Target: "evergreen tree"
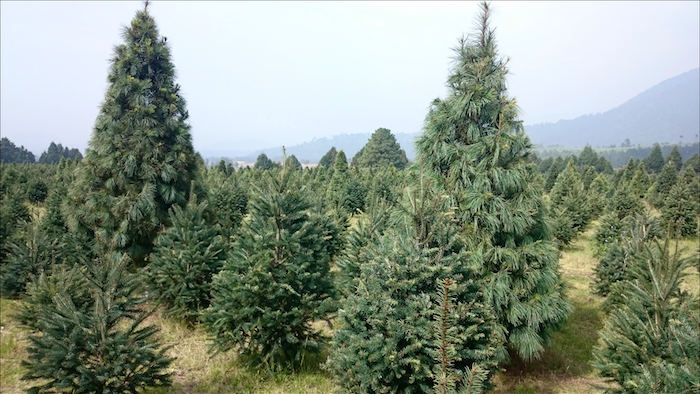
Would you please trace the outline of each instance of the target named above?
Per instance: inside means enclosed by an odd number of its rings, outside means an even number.
[[[695,153],[685,161],[683,169],[684,168],[688,168],[688,167],[692,168],[696,175],[700,176],[700,155],[697,153]]]
[[[477,33],[473,38],[461,39],[456,51],[455,64],[448,79],[449,93],[447,98],[434,100],[427,116],[423,135],[416,141],[420,156],[457,201],[459,219],[473,244],[471,257],[480,264],[488,275],[485,291],[488,302],[495,310],[502,333],[506,335],[508,345],[521,357],[528,360],[538,358],[551,331],[562,324],[572,309],[569,301],[564,297],[562,282],[558,274],[557,251],[551,238],[545,205],[535,180],[535,167],[526,160],[532,147],[519,119],[515,100],[507,97],[505,60],[498,56],[493,31],[489,26],[489,6],[483,2]]]
[[[697,197],[700,196],[700,181],[691,168],[686,167],[679,176],[676,184],[671,188],[661,211],[662,221],[665,226],[670,226],[678,228],[682,236],[697,235],[699,224],[700,226],[700,202]]]
[[[265,153],[261,153],[257,158],[255,163],[254,165],[254,169],[263,170],[270,170],[278,167],[277,163],[274,162],[270,159],[268,157]]]
[[[550,156],[539,163],[538,168],[541,174],[547,174],[554,161],[554,158]]]
[[[292,155],[287,158],[285,162],[285,166],[288,166],[290,169],[295,170],[302,170],[302,165],[297,158],[293,155]]]
[[[644,162],[640,162],[637,167],[629,186],[630,190],[633,194],[641,199],[644,198],[651,184],[650,178],[646,171]]]
[[[657,208],[661,208],[664,204],[665,200],[673,186],[677,183],[677,177],[676,170],[673,163],[669,161],[664,166],[655,183],[653,191],[648,198],[652,205]]]
[[[55,294],[49,304],[45,291],[33,291],[21,315],[32,322],[28,349],[28,360],[23,363],[27,371],[22,379],[38,381],[29,393],[58,392],[85,393],[136,393],[147,387],[171,385],[171,375],[167,370],[172,359],[165,355],[166,348],[162,348],[155,337],[158,331],[154,326],[143,325],[150,312],[144,312],[145,298],[138,295],[140,291],[137,278],[127,272],[128,258],[115,255],[93,262],[83,262],[86,266],[85,281],[81,284],[71,280],[64,283],[65,275],[54,276],[49,286]],[[85,288],[89,293],[89,303],[85,299]]]
[[[283,171],[276,175],[266,173],[263,188],[257,189],[251,204],[250,220],[244,223],[242,230],[222,271],[214,277],[211,304],[202,318],[209,332],[213,335],[214,347],[221,352],[235,348],[249,364],[263,366],[275,370],[299,367],[305,352],[319,350],[321,335],[310,325],[314,321],[327,318],[335,307],[335,292],[330,274],[330,261],[340,248],[336,238],[340,236],[311,205],[306,188],[299,184],[293,171]]]
[[[248,198],[247,192],[239,180],[240,174],[236,173],[226,176],[218,171],[213,173],[209,173],[206,179],[206,187],[208,191],[208,206],[210,210],[216,218],[216,222],[219,226],[219,231],[227,243],[240,226],[247,212]]]
[[[597,173],[604,173],[609,175],[613,175],[614,174],[614,170],[611,163],[603,156],[599,156],[598,161],[599,162],[595,165]]]
[[[484,299],[479,265],[466,263],[468,251],[444,199],[424,181],[407,191],[400,210],[396,210],[393,224],[381,235],[375,232],[370,241],[359,242],[365,245],[347,256],[360,272],[346,297],[340,302],[339,327],[335,330],[331,351],[325,367],[336,377],[343,393],[432,393],[434,386],[449,379],[466,385],[468,376],[462,370],[475,365],[486,372],[482,389],[490,387],[489,381],[503,352],[498,352],[502,345],[497,342],[495,317]]]
[[[331,147],[327,153],[321,158],[319,162],[319,166],[322,166],[329,169],[334,167],[335,160],[338,153],[335,147]]]
[[[345,200],[345,185],[349,176],[349,169],[346,156],[343,150],[340,150],[336,157],[331,178],[326,190],[325,196],[330,208],[338,211],[342,206]]]
[[[595,166],[598,162],[598,156],[596,152],[589,146],[591,145],[586,145],[579,155],[578,160],[579,165],[583,167],[588,166]]]
[[[682,157],[678,149],[677,145],[674,145],[673,148],[666,159],[666,163],[670,163],[672,166],[677,172],[681,170],[683,162]]]
[[[30,202],[35,203],[39,203],[44,202],[48,195],[48,188],[45,182],[39,178],[28,183],[27,190],[27,196]]]
[[[559,175],[565,168],[565,163],[562,157],[558,156],[553,162],[548,171],[546,175],[544,189],[545,192],[549,192],[552,188],[556,182],[556,180]]]
[[[629,186],[623,186],[617,188],[609,204],[610,211],[621,220],[627,217],[629,217],[642,212],[643,208],[642,202],[636,195],[631,192]]]
[[[618,388],[609,391],[631,393],[647,393],[643,382],[649,378],[649,369],[659,368],[664,365],[673,365],[675,370],[681,372],[690,368],[697,370],[698,352],[697,337],[684,337],[689,340],[684,343],[682,337],[673,335],[693,324],[683,312],[688,304],[688,294],[681,291],[680,285],[687,269],[697,262],[697,256],[683,258],[678,243],[672,247],[669,236],[664,243],[647,243],[629,266],[629,279],[622,287],[622,303],[613,309],[600,332],[601,345],[594,348],[594,366],[600,371],[601,375],[618,384]],[[691,392],[699,387],[700,378],[695,376],[688,380],[676,380],[683,389],[675,392]],[[670,392],[663,389],[655,392]],[[692,303],[697,306],[697,298]]]
[[[16,298],[25,292],[26,285],[30,282],[32,277],[50,268],[53,263],[60,263],[62,259],[61,251],[62,247],[57,240],[49,238],[39,227],[38,223],[30,222],[25,224],[25,233],[21,240],[10,245],[10,254],[7,262],[3,264],[0,276],[0,293],[7,298]]]
[[[191,183],[197,171],[197,160],[192,144],[185,101],[180,94],[180,86],[174,83],[175,70],[171,60],[170,50],[164,38],[160,37],[155,22],[146,9],[138,12],[130,24],[123,32],[124,43],[115,47],[108,78],[109,86],[94,127],[92,136],[84,159],[79,163],[75,181],[70,190],[72,201],[71,228],[84,228],[93,233],[103,250],[118,250],[127,252],[135,263],[141,264],[151,249],[156,235],[167,222],[168,209],[174,204],[184,205],[187,201]]]
[[[587,190],[588,202],[588,206],[590,210],[590,215],[591,219],[598,218],[603,212],[607,204],[606,196],[609,189],[609,182],[607,176],[600,174],[594,178]]]
[[[581,232],[590,220],[590,210],[585,190],[583,184],[580,179],[578,172],[572,160],[570,160],[565,169],[558,177],[556,182],[550,193],[550,199],[553,207],[561,209],[563,215],[567,215],[571,220],[572,229],[575,235]]]
[[[67,147],[63,147],[60,143],[57,145],[53,142],[51,142],[47,150],[41,154],[38,163],[43,164],[54,164],[59,163],[62,158],[65,158],[74,160],[78,159],[79,160],[83,158],[83,157],[79,150],[75,149],[70,149]]]
[[[594,167],[592,166],[587,166],[583,168],[581,175],[581,180],[583,183],[584,189],[588,189],[592,182],[597,176],[598,175]]]
[[[664,165],[664,159],[659,145],[655,144],[650,153],[643,161],[644,167],[651,173],[659,173]]]
[[[206,202],[198,203],[193,195],[185,210],[176,205],[170,209],[171,226],[157,238],[153,252],[149,257],[150,262],[146,271],[149,287],[154,293],[156,299],[164,304],[164,316],[178,318],[192,324],[199,320],[200,312],[208,307],[210,303],[212,278],[221,268],[226,257],[224,241],[217,235],[218,229],[206,222],[205,217],[207,206]]]
[[[383,128],[378,128],[372,135],[369,140],[361,150],[352,158],[352,167],[376,167],[393,166],[397,169],[402,170],[407,166],[408,162],[405,152],[402,150],[395,137],[390,130]]]
[[[35,163],[35,157],[33,153],[24,148],[24,146],[18,147],[8,139],[4,136],[0,141],[0,162],[5,163]]]

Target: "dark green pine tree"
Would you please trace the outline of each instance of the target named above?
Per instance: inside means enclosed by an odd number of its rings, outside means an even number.
[[[27,371],[22,379],[35,381],[36,385],[27,392],[32,393],[60,392],[83,393],[131,393],[142,392],[146,387],[169,386],[171,382],[171,373],[167,371],[172,359],[165,355],[167,348],[162,348],[156,337],[158,330],[155,326],[144,325],[144,321],[150,314],[145,308],[145,298],[139,295],[144,290],[139,287],[139,279],[128,273],[128,257],[115,255],[92,262],[82,262],[87,269],[84,274],[55,274],[49,279],[41,279],[31,292],[20,315],[26,320],[31,322],[27,360],[23,364]],[[48,280],[52,283],[40,284]]]
[[[491,387],[490,380],[498,363],[505,355],[496,333],[497,326],[494,315],[484,298],[480,266],[469,262],[467,246],[454,220],[454,215],[441,191],[431,189],[428,179],[409,187],[389,226],[372,232],[373,227],[381,222],[381,214],[364,229],[372,233],[371,238],[358,242],[344,258],[351,263],[342,269],[359,269],[359,276],[349,282],[348,292],[341,302],[337,327],[334,331],[331,351],[325,366],[335,377],[343,393],[433,393],[433,388],[448,380],[460,386],[467,386],[475,368],[486,372],[480,375],[483,385],[474,392],[480,392]]]
[[[700,179],[694,173],[693,168],[685,167],[678,178],[676,183],[671,189],[661,210],[662,222],[664,226],[669,227],[678,228],[682,236],[689,236],[693,235],[697,236],[700,225],[700,201],[697,196],[700,196]]]
[[[203,320],[214,341],[214,348],[220,351],[236,349],[248,364],[275,370],[299,367],[305,354],[319,350],[322,346],[321,335],[310,323],[327,317],[336,307],[334,286],[330,272],[330,262],[339,249],[336,239],[338,235],[316,209],[311,209],[309,192],[297,180],[297,172],[283,170],[277,174],[265,173],[263,186],[255,191],[251,204],[250,219],[244,223],[242,230],[222,271],[214,278],[211,305],[204,313]]]
[[[677,172],[673,163],[667,162],[662,169],[648,197],[647,198],[655,208],[659,208],[663,207],[665,201],[670,191],[677,181]]]
[[[597,172],[599,173],[603,173],[608,175],[612,175],[614,174],[614,170],[609,160],[608,160],[603,156],[599,156],[598,161],[598,162],[595,166]]]
[[[589,146],[591,145],[586,145],[579,155],[578,158],[578,164],[583,167],[590,166],[595,166],[598,161],[598,156],[596,152]]]
[[[653,174],[659,173],[664,165],[664,159],[659,145],[655,144],[650,153],[643,161],[646,170]]]
[[[617,218],[621,220],[627,217],[630,217],[642,212],[644,207],[640,198],[631,191],[629,185],[622,186],[618,186],[612,198],[609,202],[609,209]]]
[[[646,171],[644,162],[640,162],[637,167],[634,174],[629,186],[630,191],[637,197],[643,199],[647,193],[648,190],[651,185],[651,181]]]
[[[588,189],[592,182],[597,176],[598,175],[594,167],[592,166],[586,166],[585,168],[584,166],[581,175],[581,180],[585,189]]]
[[[218,171],[208,171],[205,183],[208,194],[207,200],[209,209],[215,217],[215,221],[219,226],[219,231],[227,243],[236,232],[242,223],[248,209],[248,192],[239,179],[241,174],[232,172],[228,176]]]
[[[270,170],[278,167],[278,164],[274,162],[270,159],[268,157],[265,153],[261,153],[257,158],[255,164],[254,163],[254,168],[260,170]]]
[[[677,172],[681,170],[683,162],[682,157],[676,144],[673,148],[666,159],[666,163],[670,163]]]
[[[603,174],[598,174],[591,183],[587,189],[588,203],[591,219],[598,218],[604,211],[607,204],[606,196],[609,190],[609,179]]]
[[[378,167],[393,166],[399,170],[404,169],[408,163],[405,152],[402,150],[395,137],[390,130],[383,128],[378,128],[372,135],[369,140],[357,154],[352,158],[352,166],[357,167]]]
[[[318,164],[328,169],[329,169],[333,168],[337,154],[338,153],[335,147],[331,147],[327,153],[321,158]]]
[[[586,193],[578,172],[572,160],[570,160],[565,169],[558,177],[556,182],[550,193],[550,199],[552,206],[562,210],[561,214],[568,216],[571,222],[571,228],[575,235],[583,231],[584,227],[589,223],[591,214]],[[568,244],[568,242],[563,243]]]
[[[218,229],[205,221],[207,206],[206,202],[198,204],[193,194],[189,203],[184,210],[177,205],[170,208],[171,226],[156,239],[154,251],[150,255],[146,275],[149,284],[148,288],[154,292],[155,298],[163,304],[165,316],[180,319],[192,325],[199,320],[201,312],[210,305],[212,277],[220,271],[226,258],[226,250],[224,241],[218,234]]]
[[[336,211],[340,210],[345,200],[345,186],[349,177],[349,169],[346,156],[342,148],[338,153],[336,157],[330,181],[325,192],[326,200],[329,208]]]
[[[689,167],[692,168],[696,175],[700,176],[700,156],[698,153],[694,153],[691,157],[686,160],[683,166],[683,168]]]
[[[197,162],[192,144],[185,101],[180,94],[180,86],[175,83],[175,70],[171,60],[170,50],[164,38],[159,35],[155,22],[146,8],[138,12],[123,34],[124,43],[115,47],[108,78],[109,86],[94,127],[92,137],[84,159],[79,164],[75,180],[70,189],[72,211],[70,224],[73,229],[83,228],[92,232],[103,250],[120,250],[128,253],[137,265],[142,264],[146,255],[150,252],[156,235],[167,223],[168,209],[174,204],[184,205],[188,200],[190,185],[197,171]]]
[[[302,165],[299,161],[295,156],[296,155],[290,155],[285,161],[285,166],[289,167],[290,169],[297,170],[302,170]]]
[[[542,352],[552,330],[561,326],[573,308],[564,295],[563,283],[558,272],[557,251],[549,230],[549,222],[544,200],[535,180],[535,167],[527,161],[532,145],[519,119],[516,102],[506,94],[506,61],[498,56],[493,31],[489,26],[490,7],[482,2],[482,11],[478,24],[478,32],[471,38],[461,40],[456,50],[455,64],[448,79],[449,93],[447,98],[434,100],[425,122],[424,132],[417,142],[419,156],[457,200],[459,218],[471,242],[472,258],[480,264],[488,276],[485,290],[488,303],[495,309],[501,331],[506,337],[508,346],[524,359],[537,359]]]
[[[632,180],[636,171],[637,165],[633,157],[630,157],[629,161],[623,169],[617,171],[616,175],[614,179],[614,184],[615,188],[617,188],[629,186],[629,184]]]
[[[556,182],[556,180],[559,175],[565,168],[566,164],[561,156],[557,156],[557,158],[553,161],[546,174],[545,180],[544,191],[547,192],[551,191],[552,188]]]
[[[680,288],[686,270],[697,263],[697,256],[682,257],[683,253],[677,243],[672,245],[668,236],[665,243],[651,242],[644,244],[642,252],[629,264],[629,278],[622,287],[622,302],[613,309],[600,332],[601,345],[593,349],[594,367],[611,382],[617,383],[618,387],[609,390],[610,392],[633,393],[665,392],[690,393],[700,388],[700,375],[691,375],[693,371],[698,371],[699,349],[697,336],[686,335],[691,324],[697,324],[697,319],[690,319],[685,308],[697,308],[698,302],[697,295],[690,296]],[[650,371],[658,368],[667,368],[683,375],[672,374],[665,379],[655,379],[649,376]],[[652,387],[658,384],[657,388],[649,391],[649,382]],[[678,392],[673,387],[681,387]]]
[[[33,153],[24,148],[24,146],[18,147],[6,137],[3,137],[0,141],[0,163],[35,163],[35,157]]]

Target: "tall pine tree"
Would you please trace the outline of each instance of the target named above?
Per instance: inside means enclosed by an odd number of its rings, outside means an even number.
[[[103,250],[113,249],[127,252],[135,263],[140,264],[151,250],[157,234],[167,222],[169,208],[174,204],[184,205],[188,200],[191,182],[195,177],[197,164],[192,144],[185,101],[180,94],[180,86],[175,83],[175,71],[166,39],[160,36],[155,21],[148,12],[147,7],[138,12],[123,34],[124,43],[115,47],[108,78],[109,86],[96,121],[85,157],[79,164],[75,180],[70,190],[72,202],[71,227],[84,229],[96,239]]]
[[[494,33],[489,25],[490,9],[487,3],[482,3],[477,32],[473,38],[461,39],[456,51],[455,63],[448,79],[449,93],[447,98],[434,100],[426,119],[423,134],[416,143],[420,156],[457,200],[459,218],[473,245],[471,257],[482,264],[482,269],[487,273],[486,298],[495,310],[502,332],[506,335],[508,345],[523,359],[534,359],[539,357],[552,329],[560,326],[571,311],[571,303],[564,297],[563,284],[558,272],[557,252],[551,237],[545,204],[535,181],[535,168],[528,160],[532,145],[518,117],[517,101],[507,96],[506,81],[507,69],[505,60],[498,56]]]

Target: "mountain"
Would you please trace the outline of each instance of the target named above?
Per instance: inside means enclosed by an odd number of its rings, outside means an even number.
[[[561,120],[557,122],[524,126],[534,144],[547,146],[560,145],[571,147],[582,147],[588,144],[595,148],[622,144],[626,138],[633,145],[650,146],[656,143],[698,142],[698,132],[700,128],[700,67],[659,83],[615,108],[600,114],[582,116],[571,120]]]

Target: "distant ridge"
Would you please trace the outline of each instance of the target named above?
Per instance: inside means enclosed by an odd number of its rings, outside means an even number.
[[[371,133],[360,133],[356,134],[345,134],[328,137],[318,138],[298,145],[285,147],[287,156],[294,155],[302,162],[307,161],[313,163],[317,163],[328,150],[334,147],[338,150],[343,150],[349,161],[368,141],[371,137]],[[420,133],[396,133],[394,135],[401,147],[406,152],[408,160],[412,160],[415,156],[414,141]],[[281,161],[282,155],[282,146],[270,148],[262,149],[241,157],[240,158],[248,162],[254,162],[257,157],[260,153],[264,153],[271,159],[275,161]]]
[[[573,147],[583,147],[588,144],[595,148],[622,144],[625,139],[629,139],[632,145],[650,146],[655,143],[691,143],[697,141],[700,128],[700,67],[663,81],[615,108],[600,114],[581,116],[571,120],[561,120],[557,122],[524,126],[534,144],[547,146],[558,145]]]

